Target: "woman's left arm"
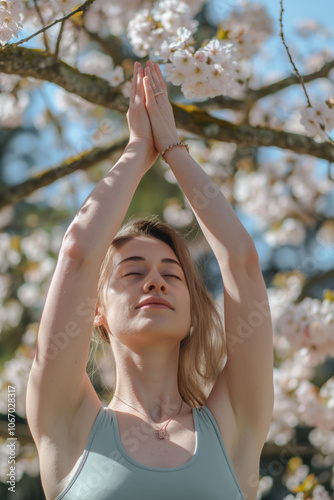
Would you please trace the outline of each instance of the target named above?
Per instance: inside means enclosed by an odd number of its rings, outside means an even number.
[[[259,263],[258,255],[252,239],[228,202],[216,184],[202,169],[187,151],[185,147],[173,147],[166,152],[164,156],[195,213],[202,230],[216,257],[221,271],[224,285],[224,316],[227,350],[227,361],[210,394],[207,403],[218,421],[223,421],[226,416],[226,404],[229,403],[233,412],[239,438],[251,435],[255,438],[261,450],[266,439],[272,415],[273,405],[273,341],[271,317],[266,289]],[[146,73],[150,80],[144,79],[147,107],[150,118],[156,149],[161,151],[178,140],[174,120],[170,117],[171,109],[167,94],[167,90],[158,66],[148,62]],[[164,91],[164,94],[153,97],[158,91]]]

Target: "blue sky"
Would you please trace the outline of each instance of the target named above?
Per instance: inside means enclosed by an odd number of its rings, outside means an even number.
[[[310,18],[317,20],[325,25],[329,28],[333,29],[334,7],[334,2],[331,0],[284,0],[283,4],[284,8],[284,23],[288,32],[294,27],[296,20],[304,18]],[[259,3],[265,5],[273,18],[278,20],[280,8],[280,0],[248,0],[252,3]],[[217,10],[216,12],[227,12],[237,4],[237,1],[219,0],[209,0]]]

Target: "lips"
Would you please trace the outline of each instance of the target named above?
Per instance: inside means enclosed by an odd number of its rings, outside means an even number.
[[[171,304],[167,300],[163,298],[153,297],[149,297],[139,303],[136,309],[143,307],[141,306],[156,304],[164,305],[173,310],[174,309]]]

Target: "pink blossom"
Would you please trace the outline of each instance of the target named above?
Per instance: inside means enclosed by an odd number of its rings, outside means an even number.
[[[318,103],[310,107],[306,108],[300,112],[301,116],[301,123],[304,127],[308,135],[314,136],[318,136],[324,140],[327,138],[327,134],[334,128],[334,109],[330,109],[325,103]]]

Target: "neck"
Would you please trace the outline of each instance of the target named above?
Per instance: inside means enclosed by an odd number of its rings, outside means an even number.
[[[128,412],[138,412],[146,415],[148,418],[157,423],[164,422],[177,414],[180,409],[182,401],[178,388],[177,380],[178,370],[179,346],[173,350],[167,351],[165,347],[162,349],[148,349],[143,352],[135,352],[126,348],[123,343],[116,346],[112,345],[116,363],[116,386],[114,394],[118,397],[114,398],[111,403],[113,409],[122,408],[126,407]],[[133,408],[126,406],[130,404]]]

